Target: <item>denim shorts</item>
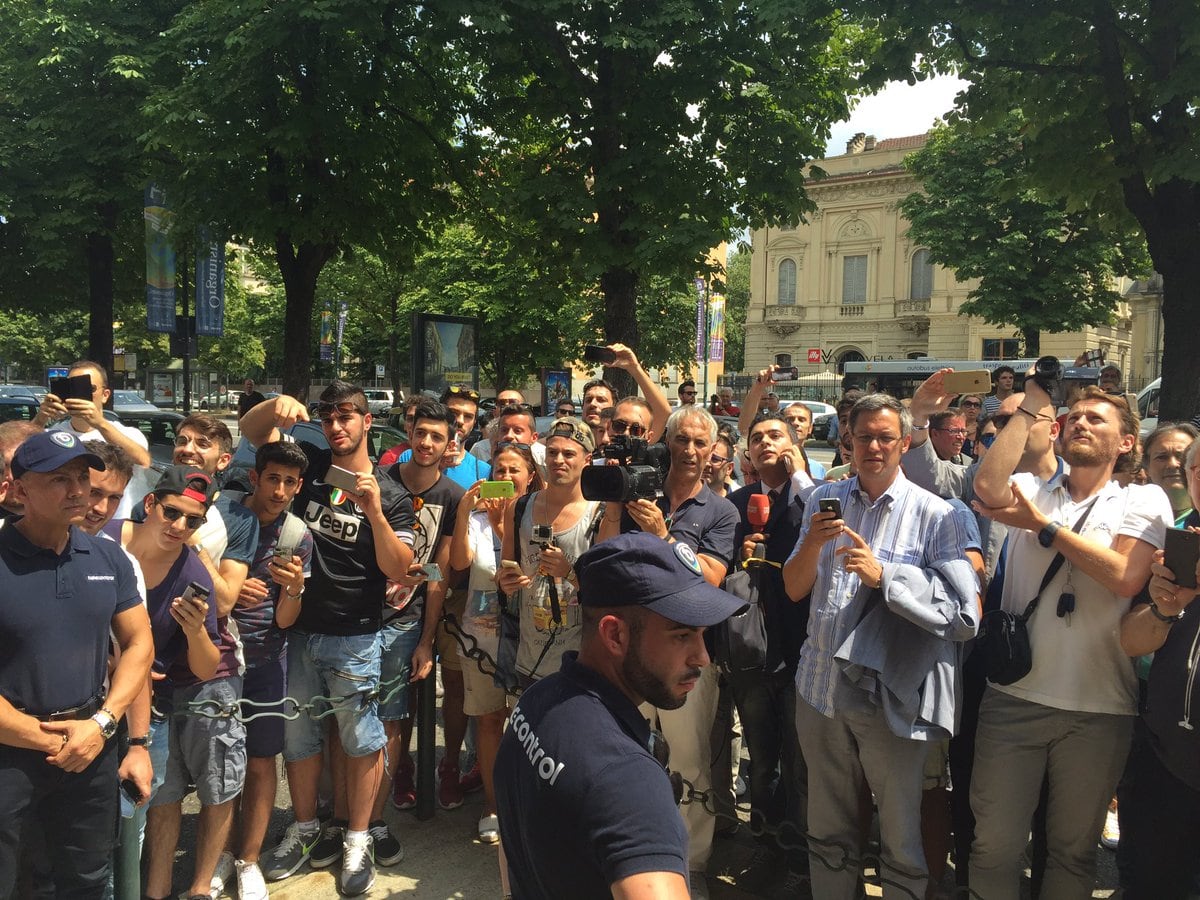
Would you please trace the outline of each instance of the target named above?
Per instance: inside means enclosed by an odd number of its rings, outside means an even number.
[[[379,718],[384,721],[395,721],[409,717],[409,705],[411,666],[411,659],[422,633],[422,621],[416,620],[403,624],[386,626],[380,631],[381,644],[381,694],[379,708]]]
[[[309,758],[321,753],[323,726],[329,715],[321,716],[332,708],[343,749],[348,756],[359,757],[377,752],[383,748],[386,739],[374,695],[380,683],[380,640],[378,632],[346,636],[296,633],[288,637],[288,696],[302,703],[309,703],[319,696],[332,699],[317,701],[317,707],[286,722],[284,756],[288,763]]]
[[[246,769],[245,725],[235,717],[214,718],[187,712],[187,702],[210,700],[223,706],[234,703],[241,698],[241,676],[230,675],[187,687],[175,689],[173,693],[174,710],[169,729],[169,749],[164,780],[151,802],[152,806],[180,802],[189,792],[192,783],[202,806],[220,805],[238,796],[243,788]]]

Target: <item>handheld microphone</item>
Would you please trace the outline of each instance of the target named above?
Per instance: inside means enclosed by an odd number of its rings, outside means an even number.
[[[766,527],[770,513],[770,498],[764,493],[755,493],[749,497],[749,501],[747,509],[748,520],[753,527],[760,530]]]

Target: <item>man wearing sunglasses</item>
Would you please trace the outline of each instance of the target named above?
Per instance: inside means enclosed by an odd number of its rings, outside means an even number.
[[[694,553],[684,544],[669,544],[645,533],[630,533],[595,545],[576,561],[583,621],[579,651],[562,654],[561,668],[525,690],[514,710],[496,758],[495,775],[501,834],[514,896],[542,900],[566,898],[637,898],[688,900],[688,849],[669,770],[676,762],[659,737],[650,730],[639,703],[673,710],[684,709],[709,663],[702,632],[744,608],[741,601],[707,583]]]
[[[348,896],[363,893],[374,883],[375,871],[369,826],[382,775],[382,753],[386,737],[373,694],[380,684],[381,656],[380,632],[388,579],[404,582],[413,559],[414,504],[402,487],[371,464],[366,437],[372,420],[361,387],[335,380],[320,395],[318,413],[328,448],[300,440],[310,466],[292,508],[307,522],[314,539],[312,574],[288,643],[289,684],[319,685],[322,695],[346,698],[334,711],[333,771],[345,775],[335,779],[335,805],[347,811],[347,827],[319,845],[320,859],[328,865],[337,859],[336,837],[342,837],[340,888]],[[269,881],[285,878],[299,870],[318,850],[317,791],[322,765],[323,722],[303,715],[285,726],[285,759],[295,819],[282,841],[268,856],[262,872]],[[240,423],[244,435],[256,446],[280,439],[281,429],[309,419],[304,403],[285,395],[253,408]],[[328,481],[332,465],[353,474],[354,489],[339,488]]]
[[[1057,409],[1044,389],[1027,376],[1023,401],[985,456],[975,480],[979,512],[1010,526],[1002,601],[1005,610],[1021,615],[1036,595],[1041,599],[1028,623],[1033,666],[1026,676],[1008,685],[989,684],[981,705],[970,801],[976,817],[976,838],[971,855],[971,887],[985,897],[1016,897],[1029,823],[1045,778],[1050,780],[1046,815],[1048,854],[1041,895],[1049,897],[1082,896],[1093,888],[1096,839],[1128,753],[1138,698],[1137,676],[1119,640],[1121,618],[1149,578],[1151,562],[1174,519],[1165,493],[1155,485],[1120,485],[1111,479],[1121,457],[1136,450],[1138,419],[1123,398],[1088,386],[1070,407],[1060,444],[1070,472],[1045,482],[1017,471],[1030,427],[1053,420]],[[1041,580],[1058,553],[1066,560],[1054,578],[1039,592]]]

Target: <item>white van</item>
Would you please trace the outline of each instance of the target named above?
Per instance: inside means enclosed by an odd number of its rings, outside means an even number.
[[[1136,399],[1137,410],[1140,420],[1139,434],[1142,439],[1146,437],[1157,427],[1159,402],[1161,385],[1161,378],[1156,378],[1138,393]]]

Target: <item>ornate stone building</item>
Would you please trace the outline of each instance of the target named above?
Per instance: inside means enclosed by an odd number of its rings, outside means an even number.
[[[752,232],[751,297],[746,326],[746,371],[754,371],[774,361],[778,354],[789,353],[802,374],[838,368],[844,362],[865,359],[900,359],[923,356],[945,359],[1003,359],[1019,355],[1015,329],[988,325],[978,318],[960,316],[957,310],[976,283],[958,281],[952,271],[930,263],[928,249],[909,240],[907,223],[898,212],[898,202],[921,186],[903,166],[905,156],[925,143],[925,134],[881,141],[860,133],[847,144],[847,153],[818,162],[829,177],[809,183],[809,194],[819,209],[796,228],[763,228]],[[1130,302],[1131,294],[1125,292],[1113,326],[1041,337],[1041,352],[1072,359],[1084,349],[1103,348],[1106,358],[1120,365],[1132,382],[1142,380],[1143,361],[1152,353],[1144,339],[1133,352],[1134,306],[1148,327],[1158,312]],[[821,363],[808,363],[811,351],[820,350]]]

